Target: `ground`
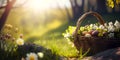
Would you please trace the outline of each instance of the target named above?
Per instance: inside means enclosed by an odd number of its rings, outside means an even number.
[[[17,16],[15,15],[14,17],[14,14],[12,14],[8,17],[8,21],[5,23],[9,23],[12,24],[16,26],[20,26],[20,29],[18,30],[22,30],[24,36],[24,40],[27,42],[35,43],[36,44],[44,47],[45,48],[51,49],[53,53],[54,52],[57,55],[64,57],[68,57],[66,58],[72,57],[70,58],[78,56],[78,52],[74,46],[65,39],[62,35],[68,27],[68,26],[73,25],[75,26],[77,21],[78,20],[76,20],[69,22],[69,20],[66,20],[68,19],[63,16],[62,17],[64,17],[65,18],[61,18],[50,20],[49,22],[45,22],[42,24],[38,22],[42,20],[39,20],[39,19],[38,17],[41,17],[43,15],[38,16],[36,19],[38,19],[38,20],[33,20],[35,19],[34,18],[30,18],[32,16],[28,17],[28,15],[30,14],[29,12],[27,16],[27,13],[25,18],[17,18],[18,14]],[[120,17],[119,17],[120,15],[118,14],[101,14],[103,18],[106,21],[104,22],[108,22],[113,21],[114,23],[116,19],[117,20],[120,21]],[[98,23],[98,22],[94,17],[90,16],[86,18],[82,23],[82,25],[85,25],[93,23]],[[14,23],[13,21],[13,17],[16,21]],[[60,17],[61,17],[62,13],[61,15],[60,13]],[[21,15],[22,14],[18,13],[19,14]],[[27,18],[29,18],[28,21]],[[36,22],[34,21],[38,21]]]

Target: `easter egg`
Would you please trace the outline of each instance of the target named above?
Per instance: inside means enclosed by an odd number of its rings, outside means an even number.
[[[83,31],[82,34],[83,35],[87,34],[88,32],[87,31]]]
[[[91,34],[87,34],[89,33],[85,34],[85,37],[91,37]]]
[[[92,30],[88,31],[88,33],[92,35],[92,32],[95,30]]]
[[[98,36],[98,33],[100,33],[96,30],[92,32],[92,36]]]

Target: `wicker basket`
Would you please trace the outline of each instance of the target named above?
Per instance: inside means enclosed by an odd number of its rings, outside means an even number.
[[[77,27],[74,33],[73,34],[74,40],[74,44],[78,51],[79,51],[81,47],[82,48],[84,53],[85,52],[90,48],[90,50],[88,54],[88,55],[92,55],[105,50],[113,48],[118,47],[120,46],[120,38],[107,38],[103,37],[105,38],[101,37],[88,37],[90,38],[82,36],[81,36],[77,33],[80,28],[80,25],[86,16],[87,17],[89,15],[91,15],[95,17],[96,17],[100,24],[104,25],[104,21],[101,16],[101,15],[95,12],[91,12],[93,11],[89,12],[88,12],[84,14],[79,18],[77,22],[77,26],[75,27]]]

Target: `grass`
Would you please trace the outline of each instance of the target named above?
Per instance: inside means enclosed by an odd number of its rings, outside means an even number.
[[[62,39],[58,40],[56,39],[52,39],[50,40],[41,40],[35,41],[35,43],[43,46],[52,50],[52,52],[61,56],[70,57],[78,56],[77,55],[77,51],[74,46],[73,48],[72,46],[68,44],[67,40]]]
[[[37,34],[42,33],[44,34],[39,35],[35,36],[37,35],[30,37],[32,38],[28,38],[27,41],[28,42],[35,42],[33,43],[46,47],[44,48],[48,48],[52,50],[52,52],[58,55],[66,57],[73,57],[77,56],[78,51],[77,51],[75,47],[72,47],[72,44],[69,44],[69,43],[62,35],[63,32],[65,32],[65,28],[66,30],[69,25],[66,23],[62,24],[58,26],[56,25],[59,23],[54,22],[56,23],[53,22],[52,24],[54,25],[49,25],[51,24],[47,25],[50,27],[47,28],[43,27],[42,31]],[[54,23],[57,27],[55,29]],[[47,30],[46,31],[46,32],[43,31]]]
[[[50,14],[50,18],[48,15],[46,19],[46,17],[47,16],[41,13],[42,14],[35,14],[35,16],[33,16],[32,12],[22,11],[16,10],[12,10],[8,17],[7,22],[5,23],[11,24],[19,28],[19,30],[21,30],[22,31],[24,36],[23,38],[26,42],[30,42],[43,46],[43,47],[51,49],[53,53],[57,54],[58,55],[68,57],[72,57],[77,55],[77,51],[74,46],[73,48],[72,45],[68,44],[68,41],[65,39],[64,38],[62,35],[62,34],[65,30],[66,28],[67,30],[68,24],[66,22],[66,13],[62,14],[64,13],[60,13],[62,12],[58,10],[56,11],[55,9],[55,13],[53,10],[51,13],[47,13],[49,16]],[[44,25],[44,22],[41,21],[44,20],[49,20],[47,21],[49,22],[45,21],[46,25]],[[43,24],[42,26],[41,22],[43,23]],[[63,12],[65,12],[64,10]],[[19,16],[20,15],[22,16]],[[36,16],[38,17],[35,17]]]
[[[70,57],[74,57],[79,55],[77,54],[78,52],[75,47],[72,47],[72,45],[68,43],[68,41],[67,40],[63,38],[62,33],[66,31],[64,30],[67,29],[69,25],[68,23],[63,23],[65,24],[62,24],[57,27],[53,29],[51,27],[51,30],[48,28],[44,28],[49,31],[47,31],[47,32],[38,37],[37,38],[34,42],[36,44],[41,45],[52,50],[53,52],[61,56]],[[118,20],[119,18],[118,14],[117,16],[115,15],[103,15],[103,20],[104,18],[106,22],[113,21],[116,19]],[[98,21],[94,19],[96,18],[94,18],[90,16],[90,17],[85,19],[82,24],[83,25],[87,24],[88,23],[95,23]],[[70,25],[75,25],[76,22],[71,22]],[[53,25],[50,26],[53,27],[56,25],[51,26]],[[28,41],[30,41],[29,39]],[[87,21],[88,20],[90,21]]]
[[[22,26],[22,27],[21,31],[22,29],[24,36],[24,40],[25,38],[26,42],[30,42],[43,46],[43,47],[51,49],[53,53],[54,53],[60,56],[69,57],[75,57],[79,55],[77,54],[78,52],[74,46],[73,48],[71,43],[70,45],[69,42],[65,39],[64,38],[62,35],[63,31],[64,33],[65,31],[68,27],[70,25],[76,25],[76,21],[78,20],[69,23],[64,20],[65,18],[66,20],[66,17],[62,15],[60,11],[59,14],[53,11],[53,12],[50,13],[54,13],[54,16],[50,15],[55,18],[57,18],[44,25],[39,25],[41,24],[37,22],[39,22],[44,19],[46,18],[42,17],[40,20],[39,17],[43,16],[43,14],[39,15],[41,16],[37,15],[38,20],[36,19],[35,21],[33,15],[30,15],[30,13],[26,14],[25,14],[24,18],[22,15],[24,14],[20,12],[17,12],[17,15],[16,12],[13,11],[8,18],[7,24],[8,23],[10,23],[18,26],[18,25]],[[107,22],[117,20],[115,19],[120,20],[120,15],[108,14],[110,15],[102,15],[104,20]],[[96,19],[90,16],[90,17],[85,19],[82,23],[82,25],[84,25],[92,23],[96,23],[97,21]],[[13,23],[13,18],[16,21],[14,22]],[[36,22],[37,23],[39,24],[37,26]],[[24,22],[24,24],[21,23]],[[52,20],[52,18],[50,19],[51,20]],[[47,19],[49,20],[49,18]],[[22,16],[19,16],[20,15]],[[26,21],[23,21],[24,20]],[[36,26],[33,26],[34,25]]]

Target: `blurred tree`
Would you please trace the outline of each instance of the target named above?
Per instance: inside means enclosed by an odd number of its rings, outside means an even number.
[[[79,17],[83,12],[83,10],[84,0],[70,0],[72,10],[73,18],[72,20],[75,20],[79,18]]]
[[[67,18],[68,20],[72,20],[72,17],[69,11],[70,10],[69,7],[68,7],[64,4],[64,8],[63,8],[60,6],[59,1],[56,2],[57,7],[65,17],[67,15]],[[64,11],[66,11],[64,12]],[[65,13],[65,12],[67,12]]]
[[[106,5],[106,1],[104,0],[97,0],[97,4],[98,8],[97,6],[97,12],[102,13],[107,13]]]
[[[72,18],[69,11],[69,9],[66,5],[64,8],[66,12],[67,16],[69,20],[69,21],[73,21],[78,19],[82,13],[83,14],[85,12],[92,10],[93,11],[102,12],[103,14],[103,12],[107,13],[107,11],[111,11],[114,10],[115,12],[118,11],[120,12],[120,0],[69,0],[69,3],[70,1],[73,16]],[[0,0],[0,9],[3,9],[4,7],[4,11],[0,18],[0,31],[4,25],[4,24],[11,9],[15,3],[15,2],[19,0]],[[61,10],[64,15],[64,11],[62,11],[62,8],[59,8],[59,4],[58,6],[59,10]],[[26,1],[24,0],[23,0],[21,1]],[[22,3],[21,5],[23,5]],[[109,7],[110,6],[112,7]]]
[[[0,9],[4,9],[4,11],[1,16],[0,19],[0,32],[5,23],[10,12],[12,8],[17,0],[0,0]],[[25,2],[19,5],[20,6],[24,4],[27,0],[26,1],[24,0]]]
[[[1,4],[5,4],[5,7],[4,5],[0,7],[0,9],[5,8],[5,10],[2,15],[0,19],[0,32],[1,30],[4,25],[8,15],[10,11],[13,6],[13,4],[14,4],[16,0],[0,0],[3,2]],[[4,2],[7,1],[6,4]]]
[[[92,11],[95,11],[100,13],[108,13],[109,12],[109,10],[111,10],[111,9],[110,9],[112,7],[112,10],[114,10],[114,12],[117,12],[117,13],[120,12],[120,0],[69,0],[71,4],[71,8],[72,8],[72,14],[73,14],[73,18],[72,19],[70,18],[71,20],[70,21],[74,21],[74,20],[77,20],[80,17],[80,15],[84,13],[92,10]],[[69,13],[67,15],[69,15]],[[67,12],[67,9],[66,9]],[[110,7],[110,8],[109,7]],[[109,8],[109,9],[108,8]]]
[[[105,0],[70,0],[71,6],[73,17],[74,18],[69,17],[69,13],[67,13],[68,17],[70,21],[74,21],[78,19],[81,15],[82,14],[84,13],[92,10],[93,11],[102,12],[106,12],[106,6],[105,8],[106,3],[105,5]],[[69,11],[67,9],[66,7],[66,11]],[[104,10],[103,11],[103,9],[104,9]]]

